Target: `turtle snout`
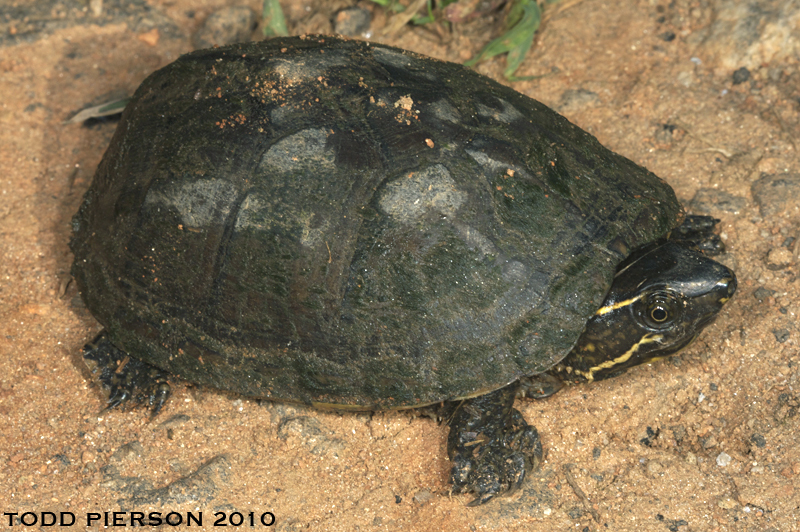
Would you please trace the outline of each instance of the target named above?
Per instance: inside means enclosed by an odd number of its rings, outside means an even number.
[[[721,264],[715,263],[715,268],[719,272],[715,276],[718,280],[712,287],[708,288],[706,293],[700,296],[693,298],[691,305],[695,313],[695,330],[700,331],[714,321],[724,306],[731,298],[734,294],[737,288],[737,281],[736,276],[733,271]]]
[[[737,279],[735,273],[730,269],[724,266],[725,274],[717,284],[715,288],[715,293],[718,294],[718,302],[720,306],[724,305],[735,294],[737,287]]]

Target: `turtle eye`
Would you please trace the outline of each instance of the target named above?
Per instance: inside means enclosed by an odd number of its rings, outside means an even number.
[[[652,295],[648,298],[647,304],[640,314],[647,326],[652,328],[659,329],[670,326],[678,316],[680,308],[675,297],[667,293],[660,292]]]
[[[661,305],[653,305],[649,310],[649,315],[652,320],[657,323],[662,323],[666,321],[669,317],[669,310]]]

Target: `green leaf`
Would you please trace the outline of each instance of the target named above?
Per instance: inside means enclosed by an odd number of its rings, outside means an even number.
[[[132,98],[128,97],[122,99],[104,103],[99,105],[84,109],[79,112],[71,118],[63,123],[66,124],[82,122],[91,118],[97,118],[121,113]]]
[[[534,35],[541,22],[541,10],[536,2],[529,0],[520,0],[514,4],[509,14],[507,21],[509,28],[504,34],[490,42],[477,56],[464,63],[469,67],[473,66],[479,62],[503,53],[508,53],[507,64],[504,74],[506,78],[513,81],[523,79],[515,77],[514,73],[524,59],[533,42]]]
[[[288,35],[285,19],[278,0],[264,0],[263,6],[262,17],[265,23],[263,30],[264,36],[284,36]]]

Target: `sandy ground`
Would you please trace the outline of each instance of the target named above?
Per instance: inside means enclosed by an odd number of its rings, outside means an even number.
[[[250,400],[176,381],[172,401],[153,422],[143,410],[103,412],[103,396],[90,380],[78,351],[99,329],[70,283],[70,220],[117,123],[110,120],[65,126],[61,122],[82,107],[132,92],[146,75],[192,48],[190,36],[209,13],[224,1],[152,0],[129,3],[128,12],[99,18],[91,14],[96,2],[48,2],[39,12],[7,0],[0,5],[0,250],[0,483],[1,512],[72,512],[83,530],[88,512],[177,512],[171,519],[202,512],[205,529],[219,516],[264,519],[276,530],[439,530],[800,531],[800,443],[798,239],[800,235],[800,77],[796,3],[761,2],[763,10],[739,10],[733,2],[564,0],[553,7],[531,53],[518,74],[542,77],[511,86],[555,108],[609,146],[668,180],[689,210],[716,215],[728,253],[721,259],[739,275],[739,292],[720,317],[688,351],[668,361],[638,368],[617,379],[566,390],[547,400],[517,403],[523,414],[541,432],[547,458],[521,492],[478,508],[466,508],[469,497],[448,495],[444,426],[404,413],[340,414]],[[405,28],[391,38],[380,34],[387,16],[365,1],[362,5],[374,11],[371,38],[445,59],[463,62],[499,28],[485,21],[462,25],[452,32]],[[285,2],[291,32],[331,31],[331,13],[346,2]],[[499,58],[477,68],[497,79],[506,64]],[[734,71],[747,66],[750,78],[734,85]],[[118,2],[106,1],[106,16]]]

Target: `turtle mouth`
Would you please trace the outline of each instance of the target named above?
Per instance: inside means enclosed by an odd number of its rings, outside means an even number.
[[[702,329],[713,323],[717,319],[718,315],[718,311],[712,311],[704,316],[697,320],[696,327],[697,331],[691,341],[693,341]]]
[[[692,345],[699,336],[702,329],[705,325],[699,325],[695,333],[686,337],[680,342],[672,346],[657,353],[657,355],[652,358],[656,360],[677,354]],[[713,316],[710,320],[713,321]]]

